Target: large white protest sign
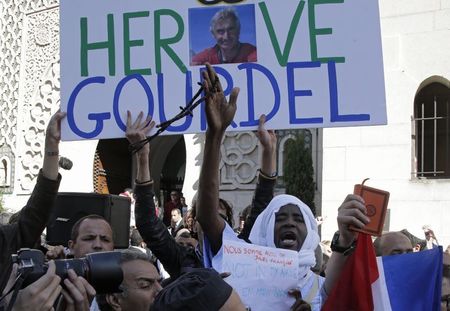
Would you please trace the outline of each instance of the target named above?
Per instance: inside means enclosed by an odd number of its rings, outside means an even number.
[[[297,288],[298,276],[298,253],[294,251],[266,247],[235,241],[223,240],[223,254],[222,271],[232,273],[226,280],[239,294],[244,304],[254,310],[262,311],[267,310],[276,310],[280,311],[287,310],[294,304],[295,300],[287,294],[288,290]]]
[[[63,140],[72,140],[124,137],[126,111],[131,110],[135,116],[140,110],[153,116],[158,124],[175,117],[197,91],[205,61],[214,63],[227,95],[236,86],[241,88],[236,116],[228,130],[249,130],[257,128],[259,114],[267,114],[268,128],[309,128],[387,124],[378,0],[258,0],[214,1],[200,0],[107,0],[61,0],[61,107],[68,115],[63,124]],[[191,116],[179,120],[167,129],[166,134],[194,133],[206,130],[206,121],[201,104]],[[225,8],[233,8],[240,21],[225,30],[214,25],[214,37],[210,29],[211,20]],[[233,56],[226,55],[227,44]]]

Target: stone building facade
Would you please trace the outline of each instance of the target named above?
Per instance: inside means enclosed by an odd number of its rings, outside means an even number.
[[[450,176],[448,170],[450,158],[448,151],[450,132],[448,120],[448,107],[450,100],[450,0],[380,0],[380,7],[388,122],[387,126],[332,129],[325,129],[323,135],[323,175],[322,212],[327,219],[322,228],[322,238],[330,239],[337,228],[335,219],[338,208],[348,193],[353,191],[353,185],[371,177],[367,185],[390,191],[388,226],[390,230],[400,230],[405,228],[419,237],[424,238],[422,226],[429,225],[434,231],[440,243],[446,247],[450,242]],[[426,109],[422,119],[422,103]],[[423,97],[428,92],[428,100]],[[436,96],[436,115],[434,106]],[[422,165],[421,157],[425,160]]]

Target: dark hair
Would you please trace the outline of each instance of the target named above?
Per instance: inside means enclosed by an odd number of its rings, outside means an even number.
[[[188,211],[187,215],[191,214],[189,215],[194,219],[196,219],[196,207],[197,201],[195,200],[193,200],[191,207],[192,208]]]
[[[191,234],[189,232],[185,231],[183,232],[180,234],[179,234],[177,238],[179,237],[182,238],[192,238]]]
[[[99,215],[92,214],[81,218],[73,225],[71,232],[71,240],[75,242],[77,240],[79,233],[79,229],[81,225],[82,222],[87,219],[91,219],[96,220],[94,219],[103,220],[109,225],[109,222],[103,217]]]
[[[219,214],[233,229],[234,224],[234,220],[233,209],[230,203],[221,198],[219,198],[219,204],[220,204],[224,207],[226,214],[227,215],[222,215],[220,212]],[[190,211],[193,218],[195,219],[196,217],[196,201],[193,201],[193,203]]]
[[[208,269],[203,268],[199,269],[191,269],[191,271],[182,275],[158,293],[152,306],[152,310],[156,311],[165,310],[176,311],[195,310],[202,311],[219,310],[226,302],[232,294],[232,287],[224,281],[220,275],[214,269]]]
[[[143,238],[142,237],[137,229],[133,229],[130,236],[130,244],[133,246],[138,246],[143,242]]]
[[[221,204],[225,209],[226,213],[226,217],[225,221],[229,224],[232,229],[234,225],[233,210],[233,209],[230,203],[221,198],[219,198],[219,204]]]
[[[252,205],[249,205],[243,209],[239,214],[239,218],[240,218],[245,221],[250,213],[251,209],[252,209]]]

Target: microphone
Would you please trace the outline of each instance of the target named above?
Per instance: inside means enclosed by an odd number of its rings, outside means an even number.
[[[72,168],[73,164],[73,162],[69,159],[65,157],[61,156],[58,163],[59,167],[60,167],[65,170],[70,170]]]

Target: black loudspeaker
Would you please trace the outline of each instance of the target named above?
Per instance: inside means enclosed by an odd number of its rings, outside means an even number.
[[[60,193],[57,195],[55,207],[47,227],[47,243],[50,245],[62,245],[67,246],[70,239],[71,231],[74,224],[80,219],[85,216],[94,214],[102,216],[108,221],[112,228],[115,248],[128,248],[129,244],[130,216],[130,199],[126,197],[116,195],[89,193]]]

